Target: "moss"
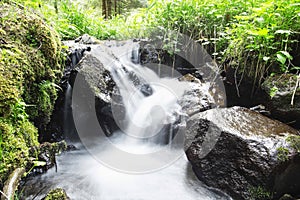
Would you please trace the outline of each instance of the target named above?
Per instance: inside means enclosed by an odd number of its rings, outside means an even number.
[[[288,136],[286,140],[294,151],[295,149],[296,153],[300,153],[300,136],[296,135],[292,135]]]
[[[67,195],[64,190],[60,188],[56,188],[56,189],[51,190],[44,199],[45,200],[67,200],[69,199]]]
[[[287,160],[288,160],[290,152],[288,151],[290,150],[284,147],[278,147],[277,150],[277,156],[278,160],[283,162]]]
[[[289,94],[287,96],[291,97],[296,85],[297,79],[298,78],[297,75],[293,74],[282,74],[280,75],[276,75],[268,77],[266,81],[262,84],[262,86],[270,96],[272,98],[277,94],[284,93],[288,92]],[[297,95],[300,94],[300,87],[296,92]]]
[[[256,200],[267,200],[271,199],[271,194],[268,190],[261,186],[257,186],[259,187],[254,187],[250,188],[250,191],[251,199]]]
[[[37,129],[33,126],[34,125],[27,120],[29,119],[25,119],[17,124],[11,122],[3,118],[0,118],[0,131],[2,138],[2,142],[1,146],[2,150],[2,155],[0,165],[0,179],[5,180],[10,172],[19,167],[25,167],[28,161],[29,153],[29,147],[38,145],[37,136]]]
[[[49,121],[57,95],[57,89],[56,84],[60,79],[63,69],[62,65],[63,61],[61,51],[61,43],[57,33],[47,26],[41,18],[37,16],[27,9],[11,3],[1,1],[0,4],[0,99],[0,180],[5,181],[9,173],[18,167],[25,167],[29,161],[29,149],[34,146],[38,146],[38,131],[42,132],[44,128]]]
[[[1,86],[11,84],[11,87],[1,87],[4,90],[9,88],[9,91],[3,91],[4,93],[13,94],[3,98],[3,102],[8,102],[4,105],[0,104],[3,109],[8,109],[7,105],[21,96],[27,104],[35,105],[35,107],[28,107],[27,111],[30,117],[33,121],[37,120],[39,124],[42,123],[46,124],[53,109],[53,102],[56,98],[56,90],[51,89],[51,97],[49,100],[47,109],[45,109],[44,103],[46,103],[40,99],[47,99],[42,96],[46,93],[40,90],[40,86],[46,81],[51,82],[58,82],[62,71],[61,46],[59,36],[38,17],[25,9],[21,9],[11,5],[2,3],[1,8],[2,17],[0,21],[4,44],[0,44],[1,52],[1,65],[5,68],[3,75],[5,77],[0,77],[0,82]],[[47,112],[43,118],[48,118],[47,120],[40,121],[41,117],[41,113],[44,113]],[[11,83],[7,83],[10,79]],[[6,72],[13,70],[12,72]]]

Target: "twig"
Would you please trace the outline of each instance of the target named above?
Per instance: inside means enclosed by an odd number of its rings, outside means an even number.
[[[299,85],[300,75],[300,73],[297,77],[296,85],[294,90],[293,93],[291,100],[291,104],[293,107],[294,103],[294,98],[298,87]]]
[[[2,194],[5,198],[9,200],[8,196],[5,194],[3,194],[5,193],[0,190],[0,194]]]

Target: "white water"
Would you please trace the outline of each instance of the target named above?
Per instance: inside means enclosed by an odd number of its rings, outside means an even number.
[[[176,118],[173,114],[180,112],[180,107],[177,102],[188,88],[188,84],[184,82],[180,82],[177,78],[160,78],[155,72],[148,68],[137,64],[133,64],[130,60],[132,54],[136,55],[136,53],[132,53],[129,51],[120,55],[116,61],[110,64],[110,71],[113,78],[116,83],[122,97],[126,110],[126,125],[123,130],[131,140],[145,138],[150,138],[158,134],[162,130],[165,125],[175,122]],[[151,91],[151,95],[144,95],[140,88],[146,85]],[[136,85],[128,73],[134,73],[134,80],[137,79],[140,83]],[[124,49],[131,49],[129,46]]]
[[[131,63],[130,58],[131,52],[125,52],[118,54],[114,52],[114,55],[122,55],[110,67],[111,74],[118,87],[126,109],[126,123],[122,130],[115,133],[109,140],[99,137],[94,146],[88,147],[88,151],[78,143],[79,150],[65,153],[57,158],[58,172],[51,168],[47,173],[34,178],[26,183],[24,194],[25,199],[41,199],[52,188],[60,187],[64,189],[72,200],[178,200],[206,200],[229,199],[222,194],[214,192],[206,188],[194,175],[182,149],[177,147],[168,148],[172,143],[162,145],[160,141],[163,137],[154,137],[160,134],[164,135],[170,133],[172,129],[165,129],[166,125],[175,122],[182,111],[177,102],[188,88],[186,83],[179,82],[176,78],[161,78],[148,68]],[[144,95],[139,86],[133,83],[127,72],[134,72],[142,84],[149,86],[151,95]],[[126,172],[127,167],[139,169],[139,173],[135,174]],[[129,153],[129,156],[122,156],[116,149]],[[169,134],[169,143],[174,135]],[[116,163],[121,166],[116,167],[110,163]],[[130,160],[138,156],[139,160]]]
[[[178,160],[167,168],[151,173],[137,175],[118,172],[99,163],[89,154],[85,150],[81,150],[66,153],[58,157],[58,171],[56,174],[55,169],[51,169],[45,174],[27,183],[27,187],[24,194],[27,198],[26,199],[30,200],[39,192],[41,193],[34,199],[41,199],[50,188],[60,187],[65,189],[69,197],[73,200],[205,200],[228,199],[220,194],[216,194],[205,187],[194,175],[184,155]],[[109,157],[110,152],[100,147],[98,152],[106,153]]]

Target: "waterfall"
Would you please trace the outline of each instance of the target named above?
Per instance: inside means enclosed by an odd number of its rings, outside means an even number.
[[[113,79],[116,83],[123,100],[123,103],[126,109],[126,123],[122,130],[126,135],[127,141],[150,141],[157,144],[166,143],[170,143],[172,138],[172,128],[171,124],[175,123],[181,110],[178,101],[188,88],[187,83],[181,82],[176,78],[167,77],[161,78],[152,70],[137,63],[139,59],[137,47],[135,44],[132,50],[117,58],[109,67]],[[168,139],[168,141],[164,141],[164,134]]]
[[[115,49],[111,47],[107,48],[103,45],[93,46],[91,52],[105,67],[110,73],[116,85],[117,93],[115,99],[111,98],[112,115],[121,130],[114,133],[110,138],[103,135],[95,112],[90,112],[95,106],[91,102],[81,98],[83,90],[76,90],[77,84],[82,86],[82,82],[74,80],[73,88],[68,84],[65,95],[64,131],[66,137],[71,137],[76,130],[82,143],[72,143],[79,149],[57,156],[57,162],[58,168],[57,172],[53,168],[43,175],[35,177],[28,181],[22,194],[27,199],[42,199],[50,188],[63,188],[71,199],[97,199],[111,200],[115,199],[130,200],[134,199],[149,200],[157,199],[162,200],[168,199],[177,200],[207,200],[230,199],[222,194],[206,188],[195,176],[184,154],[183,141],[185,140],[177,136],[184,136],[177,131],[181,125],[182,109],[179,103],[190,89],[188,83],[178,80],[180,74],[173,76],[171,67],[168,73],[164,72],[166,66],[160,65],[163,78],[148,67],[139,64],[139,52],[138,45],[127,42],[128,46],[121,46]],[[119,107],[114,108],[114,101],[126,109],[125,115],[116,115],[120,111]],[[94,94],[89,96],[94,100]],[[73,111],[70,105],[73,101]],[[73,124],[77,125],[73,131]],[[73,113],[73,118],[69,116]],[[176,145],[177,141],[181,145]]]
[[[65,92],[64,105],[64,110],[63,115],[64,113],[63,120],[63,129],[64,135],[69,141],[73,136],[74,138],[74,128],[72,114],[72,110],[71,106],[72,102],[72,88],[70,84],[68,82],[67,85]]]

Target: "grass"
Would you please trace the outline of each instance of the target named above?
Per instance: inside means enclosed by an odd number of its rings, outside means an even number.
[[[92,7],[84,6],[65,0],[59,1],[58,10],[57,14],[51,0],[44,2],[36,0],[26,0],[24,4],[32,7],[43,16],[47,21],[53,25],[60,34],[63,40],[69,39],[73,39],[85,33],[92,35],[99,39],[112,39],[145,38],[150,37],[152,32],[157,32],[157,28],[161,30],[172,30],[188,35],[203,45],[213,58],[220,63],[220,67],[226,71],[228,65],[235,68],[237,72],[245,77],[250,77],[254,83],[259,85],[263,82],[265,77],[273,73],[285,73],[289,72],[298,73],[300,68],[293,64],[293,56],[299,56],[298,50],[300,34],[300,2],[297,0],[284,0],[272,1],[254,0],[256,1],[228,0],[201,1],[195,0],[149,0],[146,8],[140,8],[133,11],[112,17],[110,20],[104,20],[102,16],[100,7]]]

